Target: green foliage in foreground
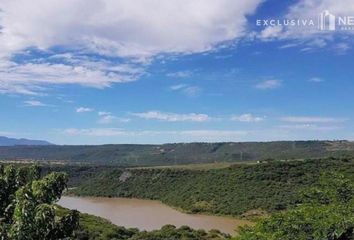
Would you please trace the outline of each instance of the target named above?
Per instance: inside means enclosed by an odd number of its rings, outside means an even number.
[[[65,189],[68,178],[66,174],[62,173],[51,173],[40,180],[40,171],[38,167],[34,166],[28,168],[24,167],[16,168],[10,165],[5,167],[0,165],[0,240],[32,240],[41,239],[46,240],[65,239],[71,236],[73,231],[77,226],[78,220],[78,214],[75,210],[59,218],[55,214],[55,210],[52,203],[60,198],[63,191]]]
[[[80,224],[78,230],[75,231],[72,240],[106,240],[110,239],[123,240],[178,240],[182,239],[189,240],[215,240],[230,239],[230,236],[221,233],[217,230],[212,230],[208,232],[201,230],[195,230],[185,226],[178,228],[171,225],[167,225],[158,230],[148,232],[146,231],[140,231],[135,228],[129,228],[129,229],[115,225],[108,221],[99,217],[87,214],[80,213]],[[57,215],[65,215],[69,210],[58,207]]]
[[[341,176],[337,176],[332,174],[323,176],[319,185],[304,193],[301,204],[298,206],[285,212],[275,214],[268,218],[260,222],[254,227],[243,228],[240,233],[240,236],[235,239],[240,240],[330,240],[350,240],[354,239],[354,186],[353,182]]]
[[[251,165],[237,165],[222,169],[200,170],[174,169],[140,169],[96,168],[94,173],[88,169],[82,172],[80,176],[75,175],[75,188],[70,192],[76,195],[87,196],[120,197],[131,197],[160,200],[164,203],[193,213],[202,212],[225,215],[239,215],[254,209],[262,209],[272,212],[285,209],[296,204],[298,192],[305,187],[313,186],[318,181],[320,172],[327,171],[336,171],[349,176],[354,180],[354,159],[322,159],[316,160],[266,163]],[[89,177],[85,172],[90,172]]]

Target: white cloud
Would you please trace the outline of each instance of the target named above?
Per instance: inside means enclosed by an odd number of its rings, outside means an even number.
[[[274,79],[270,80],[266,80],[261,82],[254,86],[256,87],[256,88],[264,90],[271,89],[275,89],[281,86],[281,81],[279,80]]]
[[[275,18],[281,21],[286,19],[291,20],[313,20],[314,25],[302,26],[268,26],[259,32],[258,37],[263,40],[270,40],[274,39],[285,40],[294,40],[296,45],[305,45],[304,52],[318,48],[328,47],[329,43],[335,44],[330,46],[335,51],[339,53],[345,53],[350,48],[348,43],[352,44],[351,38],[345,37],[353,35],[354,31],[320,31],[317,25],[319,14],[326,10],[337,16],[353,16],[354,10],[354,5],[352,0],[343,0],[339,1],[335,0],[299,0],[288,8],[288,12],[282,16],[276,16]],[[345,42],[338,46],[336,46],[336,42],[340,41],[340,39]]]
[[[111,112],[101,111],[99,111],[98,114],[100,116],[111,115]]]
[[[264,117],[259,117],[251,115],[253,114],[247,113],[245,114],[244,114],[236,116],[232,116],[231,119],[232,121],[249,122],[260,122],[264,120]]]
[[[84,129],[68,128],[70,129],[66,129],[63,131],[66,135],[77,136],[93,136],[100,137],[119,136],[123,136],[129,134],[129,133],[117,128],[96,128]]]
[[[182,93],[186,95],[187,96],[191,97],[195,97],[199,95],[201,91],[202,91],[200,87],[196,86],[191,86],[187,87],[183,89],[182,88]]]
[[[340,127],[336,126],[320,126],[316,124],[296,124],[292,125],[281,125],[280,128],[290,130],[304,130],[321,131],[332,131],[340,129]]]
[[[132,115],[141,118],[148,119],[152,119],[165,121],[172,122],[186,121],[197,122],[204,122],[210,120],[209,116],[205,114],[199,114],[193,113],[185,114],[167,113],[156,111],[151,111],[147,112],[137,113],[132,113]]]
[[[348,43],[339,43],[335,45],[334,48],[338,55],[339,54],[345,54],[350,48],[351,50],[351,48]]]
[[[63,0],[54,4],[46,0],[2,0],[0,4],[0,93],[12,93],[32,95],[37,95],[46,85],[71,84],[78,84],[84,86],[100,88],[108,87],[114,83],[123,83],[138,79],[153,57],[162,54],[184,54],[204,52],[211,50],[221,43],[239,38],[245,35],[245,29],[247,22],[246,15],[251,14],[255,11],[261,0],[238,1],[228,0],[172,0],[168,1],[150,0],[126,1],[96,0],[92,1],[80,0]],[[31,62],[18,63],[9,59],[18,54],[31,54],[28,49],[39,50],[53,56],[35,59]],[[91,53],[112,57],[119,58],[122,61],[97,60]],[[197,87],[188,87],[184,92],[188,95],[195,95],[198,91]],[[185,77],[189,75],[188,71],[174,73],[174,77]],[[53,47],[59,47],[67,52],[58,54],[53,53]]]
[[[311,18],[317,20],[320,13],[325,10],[329,10],[333,14],[340,16],[351,16],[354,11],[354,6],[352,0],[343,0],[339,1],[333,0],[301,0],[289,8],[288,17],[295,18],[309,19]],[[318,33],[322,33],[317,29],[312,29]],[[316,32],[311,32],[314,33]]]
[[[297,43],[287,43],[289,44],[285,44],[279,47],[279,49],[284,49],[297,47],[299,44]]]
[[[202,90],[201,88],[197,86],[193,86],[186,84],[177,84],[179,85],[174,85],[170,87],[170,90],[175,91],[177,91],[189,97],[194,97],[198,96],[201,92]]]
[[[98,122],[102,124],[109,124],[113,122],[116,118],[114,116],[110,115],[104,115],[102,116],[101,116]]]
[[[321,117],[305,116],[288,116],[280,119],[281,121],[295,123],[337,123],[344,122],[348,119],[340,118]]]
[[[177,71],[179,72],[174,72],[166,74],[166,76],[170,77],[179,78],[186,78],[192,76],[192,71]]]
[[[42,101],[34,100],[26,100],[28,101],[24,101],[25,106],[30,107],[41,107],[50,106],[46,104],[41,102]]]
[[[0,64],[0,92],[5,93],[14,93],[32,95],[36,95],[45,90],[44,86],[48,85],[71,84],[78,84],[84,86],[99,88],[107,87],[114,83],[128,82],[136,80],[144,71],[141,67],[125,64],[118,65],[112,62],[92,60],[76,58],[70,59],[62,59],[62,63],[46,62],[41,59],[37,59],[33,62],[19,64],[12,61],[5,61]]]
[[[267,27],[261,31],[260,36],[263,39],[269,39],[278,37],[280,33],[281,33],[283,29],[282,26],[270,26],[268,27]]]
[[[6,137],[12,136],[16,136],[17,134],[12,132],[4,131],[0,131],[0,136],[8,136]]]
[[[171,139],[177,139],[180,141],[187,141],[184,139],[188,139],[187,143],[188,142],[195,141],[227,141],[240,139],[240,137],[245,136],[249,133],[247,131],[223,130],[191,130],[183,131],[185,130],[177,131],[127,131],[123,129],[115,128],[95,128],[83,129],[69,128],[62,131],[64,134],[72,136],[104,137],[149,137],[147,138],[156,137],[161,137]]]
[[[124,123],[130,122],[130,119],[128,118],[123,118],[117,117],[113,115],[111,114],[113,113],[108,112],[100,111],[102,112],[98,112],[98,114],[99,118],[98,123],[103,124],[110,124],[115,122],[119,122]]]
[[[188,85],[186,84],[180,84],[176,85],[170,86],[170,90],[175,91],[188,87]]]
[[[63,0],[54,4],[45,0],[34,0],[30,2],[26,0],[5,0],[0,2],[0,7],[3,12],[0,24],[3,28],[0,38],[0,52],[5,53],[12,52],[32,47],[36,47],[40,49],[47,49],[53,46],[59,46],[78,47],[103,54],[118,56],[150,56],[162,53],[178,53],[201,52],[211,49],[214,45],[228,40],[232,40],[243,35],[247,21],[246,15],[253,13],[261,1],[257,0],[242,1],[224,0],[172,0],[168,1],[148,0],[129,1],[119,0],[115,1],[103,0],[88,1],[84,0]]]
[[[76,109],[76,112],[79,113],[91,112],[94,111],[92,108],[82,107],[80,107]]]
[[[319,83],[323,82],[325,81],[321,78],[317,77],[314,77],[309,79],[310,82]]]

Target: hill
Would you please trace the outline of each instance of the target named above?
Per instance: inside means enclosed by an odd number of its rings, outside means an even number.
[[[238,162],[255,162],[259,160],[272,159],[278,160],[285,159],[297,159],[333,157],[354,155],[354,143],[347,141],[281,141],[277,142],[256,142],[202,143],[186,143],[155,145],[132,145],[128,144],[108,145],[78,146],[61,146],[57,145],[35,146],[0,146],[0,159],[7,160],[25,159],[30,160],[59,161],[74,163],[80,163],[103,164],[127,166],[147,166],[170,165],[201,163],[229,162],[233,163]]]
[[[295,204],[296,198],[300,190],[313,186],[318,180],[321,173],[326,172],[338,172],[347,176],[354,181],[354,158],[348,158],[337,159],[332,158],[320,159],[287,162],[277,161],[269,163],[253,164],[236,164],[227,168],[202,170],[167,168],[152,168],[148,169],[134,168],[125,169],[120,167],[94,166],[81,167],[77,166],[58,166],[45,171],[64,171],[68,173],[71,180],[69,184],[72,194],[82,196],[127,197],[159,200],[168,205],[194,213],[201,212],[224,215],[240,215],[257,209],[261,209],[270,212],[286,209]]]
[[[0,146],[9,146],[26,145],[39,146],[48,145],[52,145],[52,144],[46,141],[40,140],[35,140],[20,138],[22,139],[10,138],[2,136],[0,136]]]

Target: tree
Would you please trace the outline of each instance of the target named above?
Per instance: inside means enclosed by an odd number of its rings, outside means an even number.
[[[266,219],[261,221],[254,227],[250,227],[242,228],[240,232],[240,236],[235,239],[240,240],[331,240],[349,240],[354,239],[354,186],[352,182],[341,175],[335,174],[323,174],[318,185],[302,193],[298,206],[285,212],[277,213]]]
[[[68,177],[65,173],[51,173],[40,180],[40,168],[36,166],[16,168],[10,165],[5,167],[0,165],[0,240],[16,240],[41,239],[45,240],[66,239],[70,237],[75,229],[78,227],[79,215],[77,211],[70,211],[70,213],[60,218],[55,215],[55,206],[52,204],[60,198],[67,185]]]

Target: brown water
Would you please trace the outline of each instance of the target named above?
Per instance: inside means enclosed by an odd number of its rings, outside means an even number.
[[[234,235],[236,227],[251,223],[249,221],[226,217],[203,215],[185,214],[163,204],[158,201],[121,198],[96,198],[66,197],[62,197],[58,203],[60,205],[66,208],[75,209],[81,212],[98,216],[109,220],[113,223],[119,226],[123,226],[128,228],[133,227],[143,230],[151,230],[160,229],[163,225],[170,224],[174,225],[178,227],[185,225],[189,226],[195,229],[202,229],[206,230],[215,229],[219,229],[220,231]]]

